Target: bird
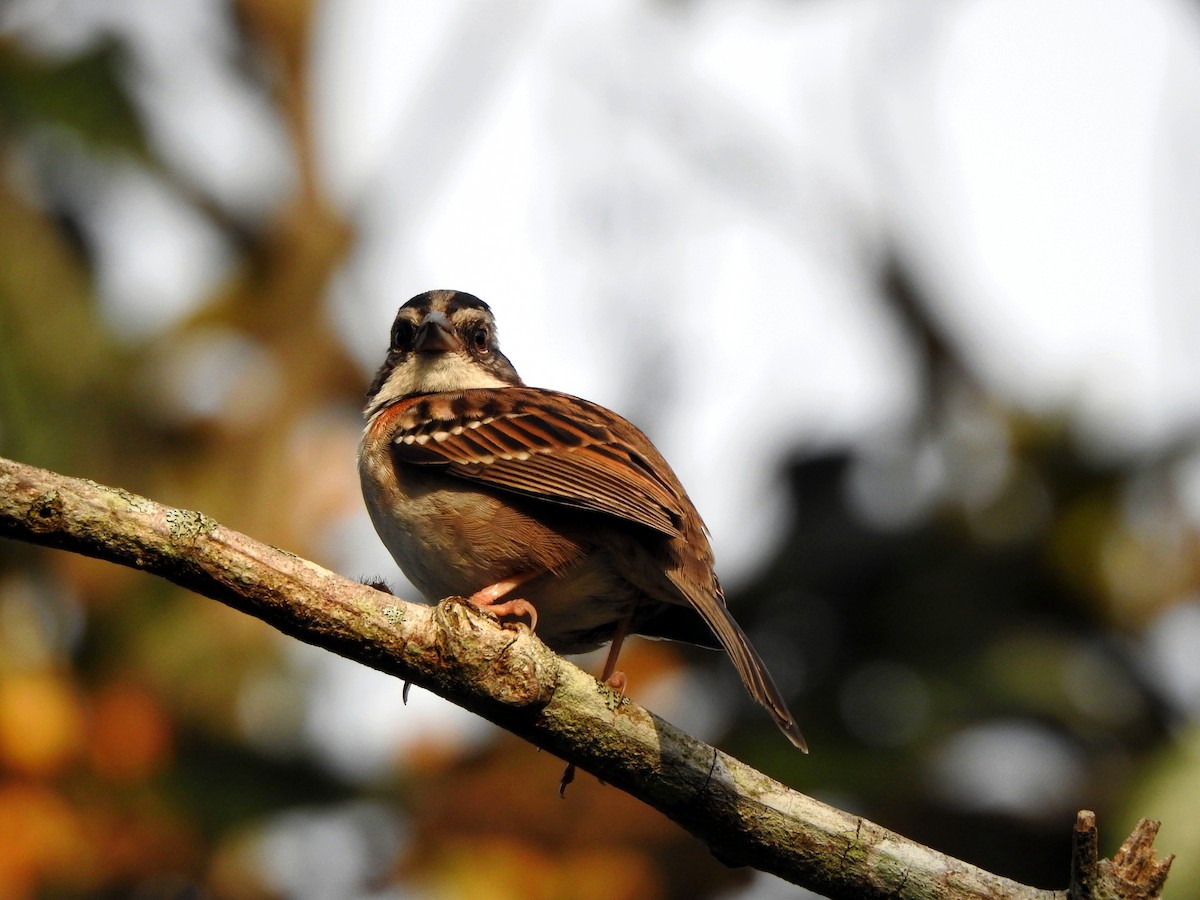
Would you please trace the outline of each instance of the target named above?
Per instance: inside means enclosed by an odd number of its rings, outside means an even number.
[[[499,617],[522,619],[555,652],[570,656],[610,645],[601,679],[624,696],[625,678],[615,667],[625,638],[635,634],[725,650],[749,692],[793,745],[807,753],[806,741],[766,665],[728,609],[703,520],[671,467],[644,433],[613,410],[565,393],[526,385],[499,346],[494,313],[483,300],[460,290],[434,290],[416,295],[400,307],[392,323],[388,351],[367,392],[357,463],[366,507],[378,535],[409,581],[432,603],[455,595]],[[574,766],[568,765],[559,793],[573,777]]]

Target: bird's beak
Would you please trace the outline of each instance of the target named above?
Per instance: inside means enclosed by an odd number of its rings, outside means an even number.
[[[435,310],[426,315],[419,325],[414,344],[414,348],[417,352],[426,353],[443,352],[461,349],[461,344],[450,322],[445,315]]]

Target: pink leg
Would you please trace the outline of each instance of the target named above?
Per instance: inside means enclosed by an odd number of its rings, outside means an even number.
[[[537,572],[529,572],[502,580],[477,591],[468,598],[468,602],[499,617],[508,616],[529,616],[531,632],[537,629],[537,611],[526,599],[516,598],[501,602],[496,602],[502,597],[541,573]]]
[[[624,699],[627,680],[625,673],[619,671],[615,671],[616,665],[624,640],[628,635],[632,617],[632,613],[619,620],[612,640],[600,680],[606,684],[619,694],[620,699]]]

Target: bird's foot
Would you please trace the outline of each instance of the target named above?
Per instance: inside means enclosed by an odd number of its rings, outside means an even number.
[[[535,607],[525,599],[517,598],[502,603],[490,604],[474,604],[480,608],[488,611],[500,618],[508,616],[521,617],[527,617],[529,621],[528,628],[531,633],[536,630],[538,616]],[[474,603],[473,598],[469,598]]]
[[[468,602],[480,609],[485,610],[500,618],[507,616],[528,617],[529,621],[528,627],[531,632],[536,630],[538,616],[535,607],[528,601],[522,598],[516,598],[499,602],[502,597],[534,577],[537,573],[526,573],[497,582],[478,591],[467,598]]]
[[[628,681],[626,674],[621,671],[615,671],[607,678],[603,682],[618,695],[618,706],[625,698]]]

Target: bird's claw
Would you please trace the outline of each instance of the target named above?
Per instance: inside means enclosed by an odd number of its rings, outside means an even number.
[[[560,799],[565,799],[565,792],[568,785],[572,783],[575,777],[576,771],[576,767],[574,763],[568,763],[560,780],[558,791]]]
[[[495,615],[498,619],[510,616],[518,617],[517,625],[526,629],[531,633],[536,631],[538,616],[535,607],[525,599],[517,598],[498,603],[476,594],[466,599],[475,607]],[[526,616],[529,620],[528,625],[518,619]]]

